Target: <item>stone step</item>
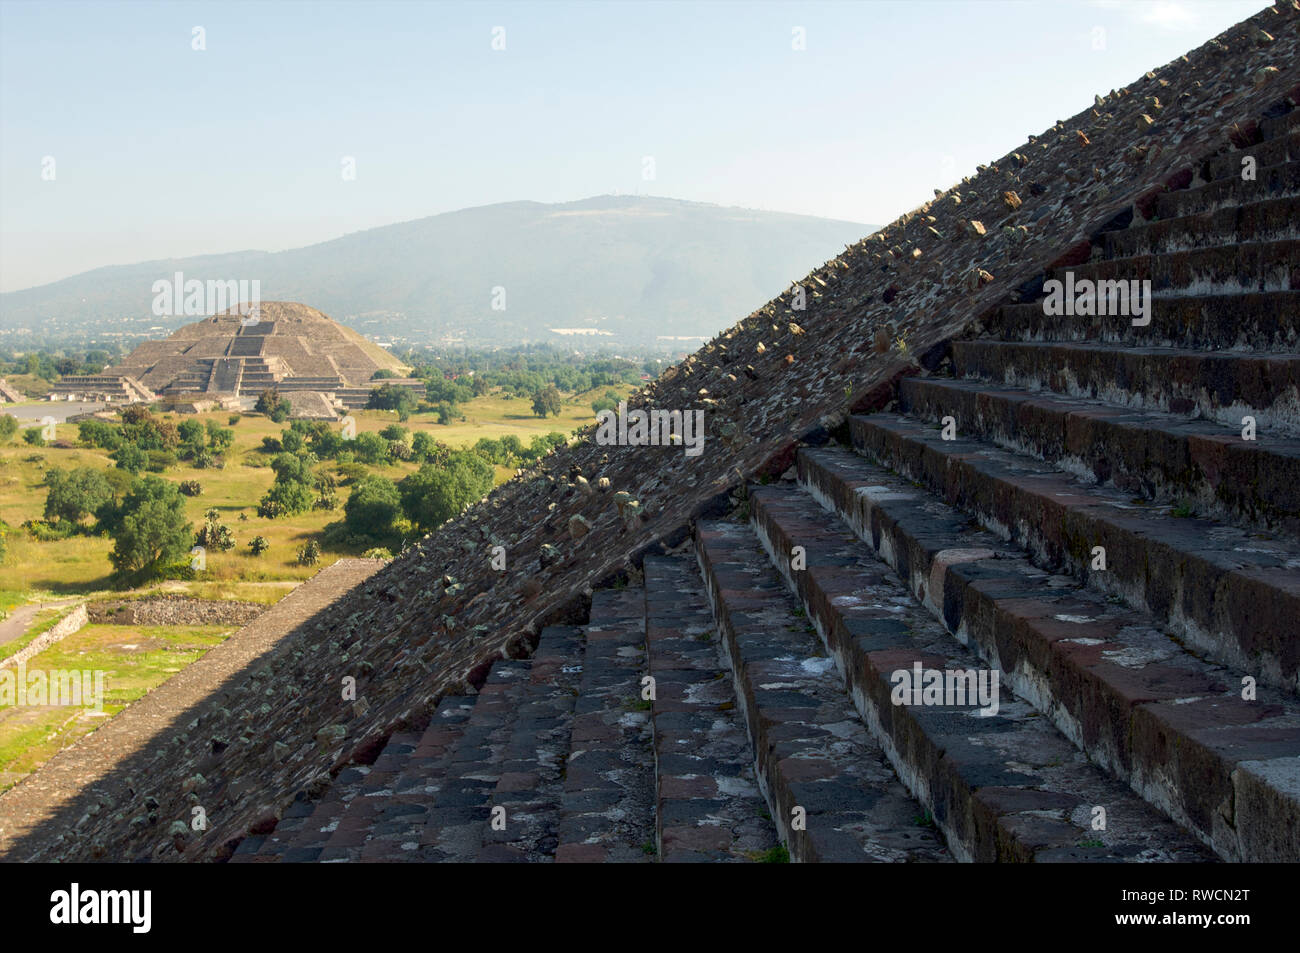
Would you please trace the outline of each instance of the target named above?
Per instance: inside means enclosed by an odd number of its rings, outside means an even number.
[[[1255,170],[1283,164],[1290,160],[1300,159],[1300,132],[1291,131],[1244,149],[1234,150],[1224,155],[1207,160],[1201,167],[1202,178],[1208,182],[1229,179],[1241,179],[1243,168],[1243,159],[1248,156],[1255,158]]]
[[[888,414],[850,417],[852,444],[869,458],[928,488],[946,502],[970,512],[982,524],[1030,551],[1042,568],[1067,570],[1091,586],[1152,614],[1198,652],[1294,693],[1300,684],[1300,641],[1295,638],[1294,620],[1300,616],[1300,548],[1293,542],[1198,518],[1179,518],[1171,507],[1145,503],[1105,487],[1088,486],[1042,462],[971,439],[942,440],[939,431],[917,421]],[[1096,546],[1104,549],[1105,571],[1092,571]]]
[[[1252,702],[1243,699],[1240,674],[1201,661],[1143,616],[1067,579],[1038,570],[1025,555],[990,532],[972,525],[967,515],[845,449],[828,447],[799,452],[799,482],[826,508],[839,515],[865,547],[896,569],[909,590],[954,637],[1001,673],[1004,685],[1045,715],[1077,748],[1228,859],[1277,859],[1300,857],[1300,777],[1295,756],[1300,750],[1300,721],[1295,700],[1265,687]],[[809,570],[795,575],[812,610],[830,619],[844,652],[854,651],[871,659],[894,648],[877,630],[868,629],[860,607],[889,605],[875,590],[864,591],[825,554],[853,552],[842,539],[845,526],[827,526],[825,514],[803,502],[773,498],[767,490],[755,493],[754,510],[776,553],[787,554],[794,543],[806,547]],[[1101,795],[1086,799],[1114,816],[1118,802]],[[1142,826],[1131,806],[1123,815]]]
[[[1150,280],[1152,292],[1169,294],[1175,291],[1198,295],[1300,290],[1300,240],[1288,238],[1274,241],[1242,243],[1120,258],[1101,259],[1078,265],[1050,270],[1049,276],[1066,283],[1066,293],[1069,297],[1068,275],[1072,274],[1076,287],[1081,280],[1126,282]]]
[[[471,716],[450,753],[440,788],[431,803],[425,802],[385,835],[367,841],[360,858],[365,861],[468,862],[476,860],[489,819],[489,801],[502,775],[506,749],[530,681],[531,660],[502,659],[494,663],[478,695]]]
[[[1256,167],[1256,179],[1243,181],[1240,176],[1218,180],[1200,187],[1166,192],[1156,198],[1154,206],[1155,217],[1159,219],[1177,218],[1226,206],[1241,205],[1259,201],[1265,198],[1297,194],[1300,190],[1300,161],[1291,160],[1276,165]]]
[[[980,379],[1079,397],[1092,397],[1135,410],[1149,410],[1192,415],[1239,427],[1243,415],[1254,415],[1260,430],[1300,437],[1300,354],[1232,353],[1165,348],[1143,348],[1086,343],[1009,342],[989,340],[956,340],[951,343],[954,372],[959,377]]]
[[[565,771],[555,862],[647,862],[655,859],[655,795],[653,741],[649,710],[640,701],[641,681],[646,674],[644,590],[635,589],[595,591],[586,632],[587,643],[572,730],[571,746]]]
[[[1300,352],[1300,291],[1282,291],[1244,294],[1155,296],[1149,325],[1134,327],[1130,317],[1114,316],[1045,315],[1042,301],[1004,306],[985,319],[985,330],[1005,340],[1122,342],[1144,347],[1165,347]]]
[[[661,862],[742,862],[770,857],[779,843],[769,809],[756,782],[753,756],[708,600],[704,594],[699,569],[689,557],[646,557],[644,561],[648,671],[655,681],[655,698],[652,706],[656,775],[657,855]]]
[[[750,527],[737,522],[705,521],[697,522],[695,544],[716,621],[728,654],[737,698],[751,738],[759,781],[791,860],[801,862],[943,862],[951,859],[921,805],[911,796],[888,763],[883,749],[864,727],[832,658],[759,546]]]
[[[500,776],[488,802],[488,821],[482,826],[482,842],[476,858],[479,862],[536,862],[553,860],[557,844],[556,835],[564,786],[563,769],[570,747],[575,702],[582,673],[585,638],[581,629],[573,626],[551,626],[543,629],[531,661],[528,682],[504,751]]]
[[[1300,196],[1286,196],[1197,214],[1133,225],[1124,229],[1104,234],[1104,253],[1108,259],[1123,259],[1152,254],[1168,254],[1185,250],[1246,243],[1261,243],[1300,236]]]
[[[1257,440],[1242,439],[1240,419],[1232,429],[1213,422],[1187,419],[1157,411],[1136,411],[1092,400],[995,387],[983,382],[911,377],[899,383],[899,411],[936,426],[951,415],[957,432],[1044,460],[1073,474],[1153,501],[1178,505],[1200,514],[1257,530],[1282,531],[1300,538],[1300,440],[1257,430]]]
[[[749,498],[751,519],[765,549],[797,594],[848,681],[854,702],[905,783],[927,808],[957,859],[981,862],[1091,862],[1192,860],[1206,857],[1195,841],[1089,760],[1031,706],[1015,698],[991,668],[950,636],[871,550],[805,493],[793,487],[754,487]],[[983,680],[983,693],[919,696],[899,688],[903,675],[912,676],[918,664],[922,670],[964,672]],[[1093,829],[1096,807],[1105,808],[1105,830]]]

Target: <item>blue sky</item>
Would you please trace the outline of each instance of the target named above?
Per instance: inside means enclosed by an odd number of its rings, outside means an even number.
[[[16,290],[104,265],[252,248],[276,250],[324,241],[354,231],[466,207],[514,200],[567,201],[610,192],[640,193],[877,223],[889,220],[1092,101],[1093,94],[1126,84],[1262,8],[1264,3],[936,0],[787,3],[594,2],[574,3],[331,2],[129,3],[0,0],[0,290]],[[505,50],[492,49],[494,27],[504,27]],[[355,158],[355,179],[342,176],[344,157]],[[54,180],[41,178],[46,156],[54,158]],[[194,27],[203,27],[204,51],[193,49]],[[807,48],[794,50],[795,27],[803,28]],[[642,178],[646,156],[653,157],[655,178]]]

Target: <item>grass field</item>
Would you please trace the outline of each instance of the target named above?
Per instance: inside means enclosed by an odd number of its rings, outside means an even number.
[[[186,498],[187,517],[198,527],[206,510],[215,506],[234,533],[237,546],[226,553],[208,552],[206,569],[196,581],[170,581],[154,587],[208,598],[274,602],[321,567],[296,565],[297,550],[329,523],[342,519],[342,506],[333,512],[317,510],[273,520],[257,517],[257,503],[274,480],[269,456],[259,451],[264,436],[278,436],[287,426],[260,415],[246,414],[233,425],[235,444],[222,470],[196,469],[184,463],[158,475],[171,481],[196,480],[203,486],[200,496]],[[45,498],[44,473],[48,467],[113,467],[113,462],[102,450],[35,448],[23,443],[20,435],[0,448],[0,516],[10,527],[7,556],[0,566],[0,593],[22,594],[28,599],[97,593],[110,588],[110,538],[78,535],[64,540],[37,541],[19,528],[25,520],[42,518]],[[415,414],[403,425],[414,431],[424,430],[448,446],[469,447],[481,438],[516,434],[526,446],[534,435],[555,431],[567,433],[594,420],[590,402],[610,387],[566,397],[560,416],[543,419],[533,416],[529,399],[486,395],[461,406],[465,419],[441,426],[432,414]],[[394,411],[353,411],[358,432],[377,431],[397,421]],[[395,481],[418,468],[415,462],[370,468]],[[260,556],[252,556],[247,544],[257,534],[266,537],[271,547]],[[57,426],[57,439],[75,443],[79,434],[75,423]],[[228,427],[230,411],[195,415]],[[327,564],[345,553],[324,548],[323,562]],[[514,471],[498,466],[497,483],[510,479]],[[339,491],[340,505],[348,493],[346,486]],[[169,415],[175,422],[191,416]],[[623,394],[632,388],[611,388]]]
[[[158,627],[87,625],[26,662],[26,672],[78,671],[103,672],[102,712],[86,707],[11,705],[0,707],[0,792],[8,788],[60,750],[96,728],[106,720],[223,641],[233,630],[222,626]]]

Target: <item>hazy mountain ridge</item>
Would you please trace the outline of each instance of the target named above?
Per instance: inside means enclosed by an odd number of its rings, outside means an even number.
[[[193,320],[193,316],[154,317],[152,283],[180,273],[199,280],[259,279],[263,300],[300,300],[368,334],[423,342],[453,335],[477,344],[561,339],[546,329],[595,326],[625,340],[649,341],[660,335],[713,335],[736,313],[762,304],[787,283],[874,230],[875,226],[811,217],[638,196],[603,196],[571,203],[511,202],[462,210],[358,232],[314,245],[278,252],[246,251],[100,268],[46,285],[0,295],[0,330],[29,329],[49,334],[140,333],[155,325],[171,330]],[[505,310],[492,309],[496,288],[504,288]]]

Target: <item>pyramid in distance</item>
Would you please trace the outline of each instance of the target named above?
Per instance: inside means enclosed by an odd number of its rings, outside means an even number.
[[[633,395],[631,409],[704,414],[704,451],[691,457],[681,445],[597,442],[595,424],[391,561],[340,559],[193,665],[0,796],[0,856],[9,861],[645,861],[1127,862],[1300,861],[1300,108],[1300,4],[1287,0],[1092,102],[835,257]],[[177,333],[178,347],[127,368],[146,377],[165,359],[177,367],[244,356],[204,345],[203,322]],[[1118,313],[1089,293],[1059,308],[1054,293],[1113,282],[1132,290]],[[315,347],[344,378],[366,349]],[[304,373],[290,351],[256,351]],[[251,338],[220,322],[227,348]],[[203,831],[185,824],[196,804],[207,814]]]
[[[95,384],[109,394],[122,387],[139,387],[155,394],[178,398],[229,396],[254,396],[272,387],[284,392],[309,391],[334,394],[350,406],[363,405],[375,373],[382,370],[400,375],[409,369],[384,349],[318,311],[301,303],[268,301],[243,314],[237,308],[183,326],[164,340],[143,342],[118,365],[109,368],[94,378],[68,378],[59,385],[63,391],[89,393]]]

